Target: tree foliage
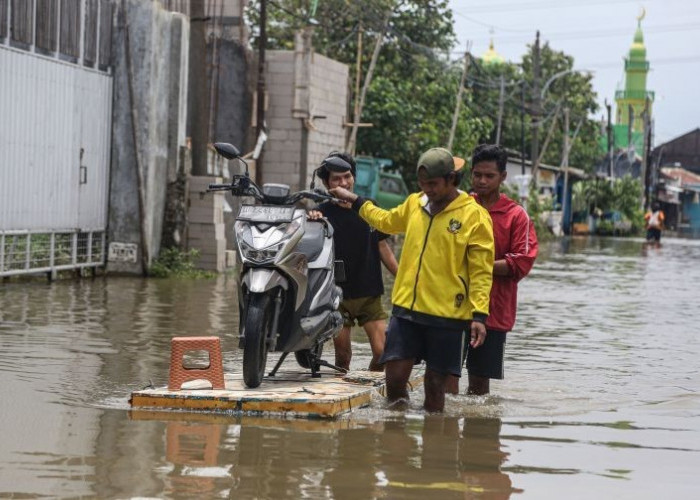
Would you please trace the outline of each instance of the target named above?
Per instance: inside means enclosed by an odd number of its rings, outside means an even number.
[[[348,65],[354,83],[359,31],[363,31],[362,76],[366,74],[374,46],[388,18],[385,36],[372,83],[367,94],[361,121],[374,123],[373,128],[361,128],[358,133],[357,152],[392,159],[410,183],[415,177],[415,162],[421,152],[430,147],[447,145],[463,63],[462,59],[451,62],[449,54],[455,43],[452,12],[446,0],[326,0],[317,3],[313,41],[315,51]],[[453,153],[468,158],[475,144],[495,141],[499,98],[499,82],[502,75],[505,83],[501,144],[513,150],[521,151],[521,114],[525,115],[525,151],[529,157],[531,130],[529,114],[533,103],[532,48],[527,47],[521,62],[487,66],[476,59],[472,61],[456,130]],[[587,117],[597,109],[590,74],[572,72],[554,80],[545,94],[539,140],[543,142],[557,106],[571,108],[571,134],[582,119],[580,130],[572,144],[569,165],[587,169],[593,165],[597,155],[597,124]],[[294,49],[294,32],[310,23],[313,2],[309,0],[268,0],[268,49]],[[541,50],[541,85],[555,74],[573,68],[573,58],[544,44]],[[559,165],[561,160],[563,133],[560,112],[550,144],[543,157],[545,163]],[[251,42],[254,47],[258,42],[256,28],[260,2],[250,2],[247,12],[249,25],[253,28]]]
[[[612,183],[605,179],[590,179],[574,184],[572,204],[574,211],[585,211],[591,214],[600,215],[607,212],[619,212],[625,220],[630,221],[634,232],[639,231],[643,225],[643,215],[640,202],[642,193],[642,185],[640,180],[627,175],[617,179]]]

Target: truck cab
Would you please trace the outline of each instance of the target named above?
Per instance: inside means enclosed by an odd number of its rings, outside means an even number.
[[[354,190],[360,196],[373,199],[381,208],[390,209],[402,203],[409,194],[408,189],[402,177],[396,170],[392,170],[393,162],[388,159],[365,156],[357,156],[356,161],[356,176]]]

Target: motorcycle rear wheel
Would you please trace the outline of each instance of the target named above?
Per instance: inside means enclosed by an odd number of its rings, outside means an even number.
[[[269,294],[252,294],[249,300],[247,313],[244,326],[245,344],[243,355],[243,377],[246,387],[255,388],[261,384],[265,371],[268,349],[267,341],[272,325],[273,303]]]
[[[312,369],[312,352],[319,360],[323,351],[323,343],[318,343],[311,349],[305,349],[298,351],[294,352],[294,354],[298,364],[303,368]],[[320,368],[320,364],[314,362],[314,371],[316,371]]]

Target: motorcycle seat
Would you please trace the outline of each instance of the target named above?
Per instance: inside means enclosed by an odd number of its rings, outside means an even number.
[[[324,239],[326,236],[325,224],[321,221],[307,221],[305,228],[305,232],[297,247],[297,250],[306,255],[309,263],[318,257],[323,249]]]

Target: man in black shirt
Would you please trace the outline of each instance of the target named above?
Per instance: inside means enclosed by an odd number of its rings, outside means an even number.
[[[355,322],[364,328],[369,340],[373,355],[369,369],[375,371],[384,370],[379,361],[384,349],[387,315],[381,303],[381,298],[384,292],[380,262],[395,276],[398,266],[396,259],[386,240],[389,236],[370,227],[347,203],[337,204],[326,202],[310,213],[311,219],[320,216],[319,211],[328,219],[334,229],[335,259],[344,261],[345,266],[346,282],[340,284],[343,291],[343,300],[340,306],[340,310],[344,317],[344,327],[334,340],[335,352],[335,365],[349,370],[352,354],[350,332]],[[326,188],[342,187],[352,192],[356,173],[354,158],[344,153],[333,152],[328,156],[336,159],[332,164],[324,160],[317,171]]]

